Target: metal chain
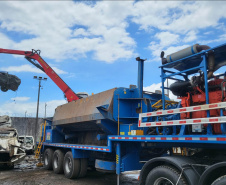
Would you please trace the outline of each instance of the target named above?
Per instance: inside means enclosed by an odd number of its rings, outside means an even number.
[[[184,170],[184,168],[182,168],[182,170],[178,179],[176,185],[178,185],[179,181],[180,180]]]

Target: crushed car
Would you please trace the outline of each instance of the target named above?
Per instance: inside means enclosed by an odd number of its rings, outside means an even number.
[[[17,131],[16,129],[11,127],[11,120],[9,116],[0,116],[0,166],[6,168],[13,168],[15,163],[19,163],[20,162],[24,159],[26,155],[25,151],[21,146],[21,144],[19,140]]]

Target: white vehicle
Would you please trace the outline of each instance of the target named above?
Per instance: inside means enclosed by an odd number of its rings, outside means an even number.
[[[33,154],[34,152],[35,145],[33,136],[19,136],[20,143],[21,141],[22,143],[21,147],[25,149],[23,150],[25,150],[27,154]]]

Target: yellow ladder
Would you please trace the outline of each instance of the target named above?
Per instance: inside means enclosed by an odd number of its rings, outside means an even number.
[[[46,124],[46,120],[45,122],[41,124],[41,127],[40,138],[38,146],[35,152],[35,158],[38,158],[40,154],[43,142],[45,141],[45,134]],[[43,138],[42,136],[43,134]]]

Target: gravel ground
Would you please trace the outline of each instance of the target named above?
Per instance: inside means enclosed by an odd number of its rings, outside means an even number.
[[[65,178],[63,174],[56,174],[52,171],[44,170],[46,169],[36,167],[36,165],[37,161],[32,157],[34,156],[27,156],[23,162],[15,166],[13,170],[4,170],[0,169],[0,184],[3,185],[56,185],[60,185],[64,184],[65,185],[69,184],[84,185],[116,185],[116,175],[114,174],[104,174],[100,172],[94,171],[89,171],[87,172],[87,176],[84,178],[72,180]],[[139,173],[140,172],[136,171],[134,172],[129,172],[125,173],[120,176],[120,184],[123,185],[137,185],[139,184],[137,179]]]

